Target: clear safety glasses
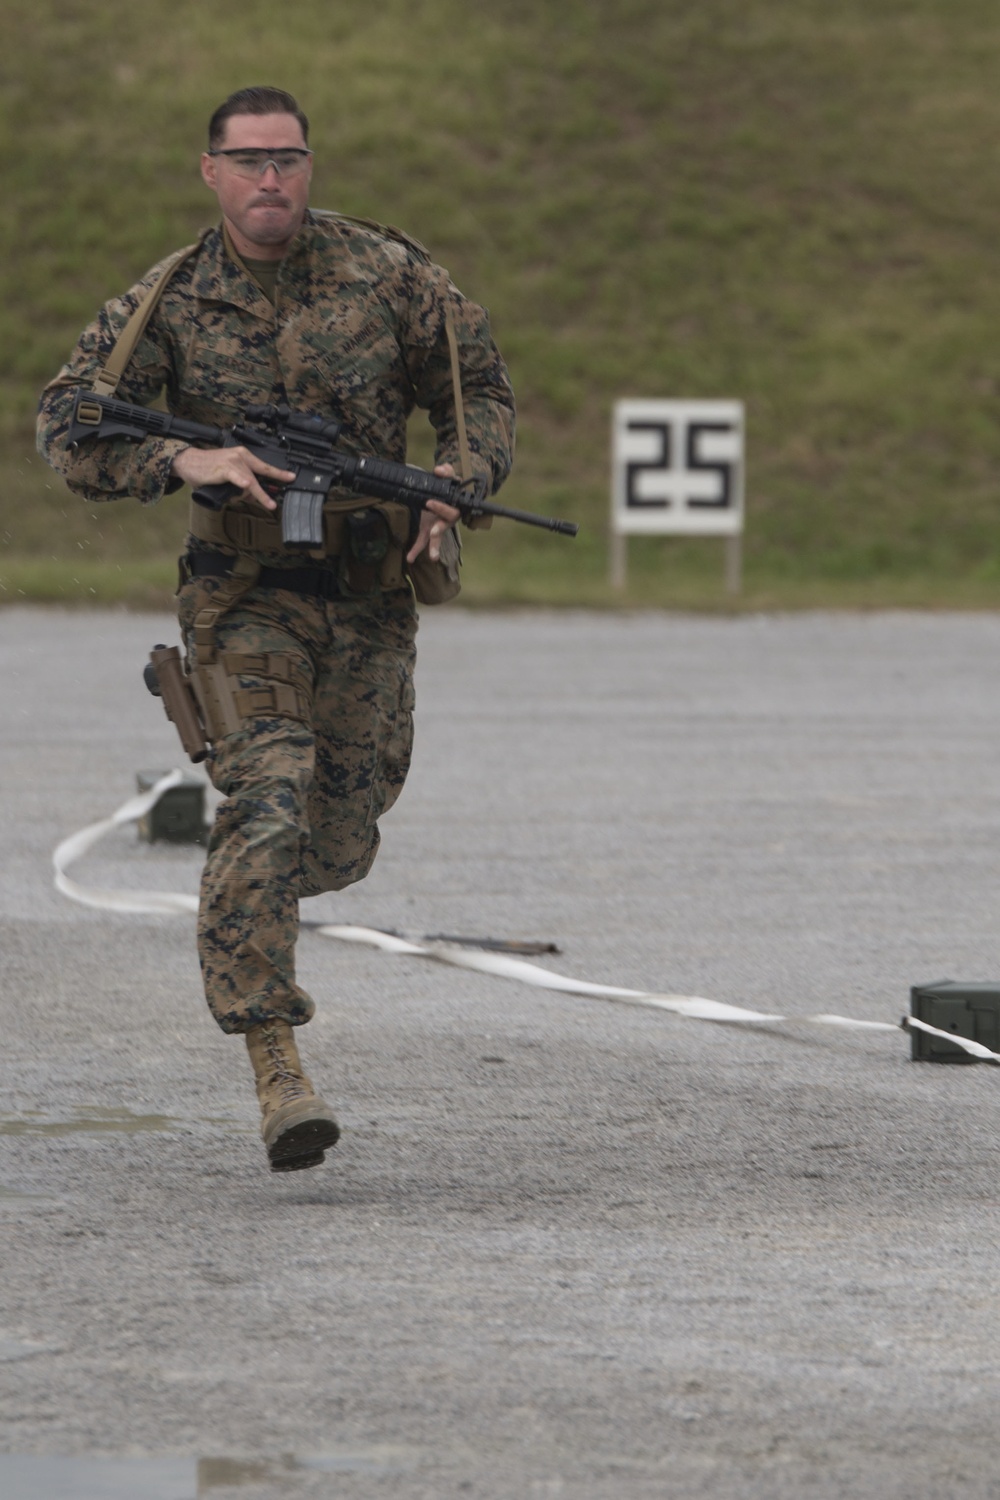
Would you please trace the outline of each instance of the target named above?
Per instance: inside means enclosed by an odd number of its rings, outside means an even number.
[[[313,154],[310,150],[301,148],[287,148],[271,150],[263,148],[209,150],[208,155],[226,158],[233,172],[240,177],[256,179],[263,175],[269,166],[273,166],[280,177],[290,177],[304,172]]]

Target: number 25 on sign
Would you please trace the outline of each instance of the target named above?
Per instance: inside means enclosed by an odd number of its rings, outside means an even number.
[[[744,407],[741,401],[628,399],[616,402],[613,411],[610,564],[612,586],[622,589],[625,585],[627,536],[665,534],[692,536],[718,536],[726,539],[726,584],[732,593],[741,589],[741,545],[744,509]]]

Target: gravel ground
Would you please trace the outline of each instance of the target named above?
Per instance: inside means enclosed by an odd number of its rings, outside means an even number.
[[[0,881],[5,1036],[0,1058],[0,1494],[7,1500],[154,1500],[475,1496],[495,1500],[734,1496],[765,1500],[1000,1496],[992,1427],[998,1398],[997,1143],[1000,1079],[992,1068],[913,1065],[903,1033],[839,1033],[797,1024],[750,1031],[531,989],[518,983],[302,935],[299,976],[319,1004],[301,1045],[309,1069],[340,1115],[345,1137],[322,1169],[277,1177],[266,1171],[248,1062],[239,1043],[216,1030],[201,999],[191,917],[118,916],[74,905],[52,890],[50,856],[59,839],[109,813],[134,792],[136,772],[180,763],[168,726],[138,680],[146,649],[177,634],[166,617],[8,608],[0,612],[0,808],[6,848]],[[914,983],[1000,979],[994,920],[1000,874],[1000,617],[991,615],[816,615],[730,619],[442,611],[421,621],[416,764],[368,882],[303,904],[307,918],[558,943],[545,965],[590,981],[711,997],[802,1018],[818,1011],[896,1022]],[[72,872],[86,884],[196,891],[201,851],[143,842],[130,827],[114,832]]]

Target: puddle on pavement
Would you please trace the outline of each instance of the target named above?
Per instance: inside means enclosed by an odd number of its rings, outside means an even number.
[[[274,1459],[239,1459],[215,1457],[196,1459],[98,1459],[0,1454],[0,1495],[6,1500],[121,1500],[198,1500],[257,1489],[265,1484],[272,1487],[275,1496],[285,1495],[296,1480],[319,1474],[360,1474],[377,1477],[401,1474],[411,1466],[397,1449],[376,1447],[359,1450],[340,1450],[313,1457],[282,1456]]]
[[[207,1118],[199,1120],[188,1120],[157,1114],[140,1115],[123,1108],[110,1108],[99,1106],[80,1106],[67,1118],[55,1118],[39,1111],[24,1111],[18,1114],[0,1114],[0,1135],[17,1136],[61,1136],[78,1133],[96,1133],[111,1132],[134,1134],[149,1132],[171,1134],[190,1129],[197,1125],[210,1125],[229,1132],[246,1133],[247,1127],[237,1120],[228,1118]]]
[[[364,1451],[352,1450],[305,1458],[287,1455],[271,1460],[237,1460],[226,1458],[204,1458],[197,1462],[197,1500],[216,1491],[279,1483],[284,1479],[309,1473],[347,1474],[354,1473],[372,1476],[385,1476],[402,1473],[410,1465],[401,1462],[401,1455],[389,1449],[372,1448]]]
[[[0,1337],[0,1363],[10,1363],[44,1353],[60,1352],[51,1346]]]
[[[0,1457],[0,1492],[6,1500],[93,1500],[197,1500],[195,1465],[192,1460],[97,1460],[7,1455]]]
[[[30,1202],[40,1202],[53,1201],[40,1194],[16,1190],[0,1185],[0,1208],[7,1204],[12,1205]]]

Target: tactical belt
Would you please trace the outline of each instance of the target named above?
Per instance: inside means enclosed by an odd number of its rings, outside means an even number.
[[[241,551],[274,552],[283,550],[281,518],[252,515],[227,508],[221,511],[214,511],[192,500],[189,518],[189,530],[199,541],[231,546]],[[324,541],[323,550],[327,556],[336,556],[343,548],[344,514],[325,510],[323,518]]]
[[[338,573],[327,567],[314,566],[310,567],[276,568],[261,565],[253,586],[280,589],[312,597],[331,599],[342,597],[343,593]],[[189,577],[230,577],[238,560],[228,554],[206,550],[187,553],[182,563]]]
[[[408,512],[401,506],[382,507],[391,535],[386,555],[366,571],[359,568],[345,537],[351,517],[348,512],[323,509],[323,559],[336,567],[339,558],[346,553],[349,593],[366,593],[377,584],[384,588],[397,588],[405,585],[404,555],[410,543]],[[215,546],[232,547],[241,552],[281,553],[285,551],[280,517],[252,515],[227,508],[216,512],[192,500],[188,531],[200,542],[208,544],[208,552]],[[322,590],[305,587],[300,592],[322,594]],[[275,587],[295,587],[290,584],[270,584]],[[292,572],[312,572],[308,569]]]

